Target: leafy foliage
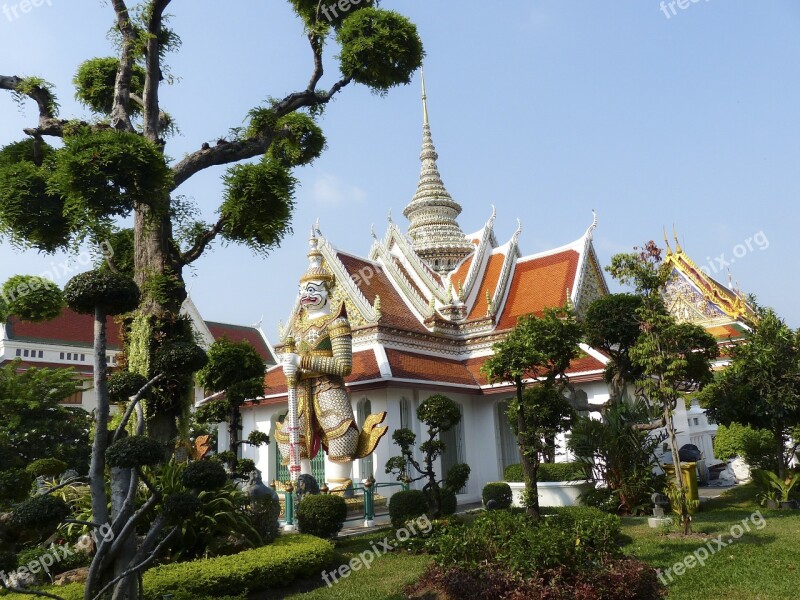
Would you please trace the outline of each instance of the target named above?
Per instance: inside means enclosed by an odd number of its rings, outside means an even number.
[[[300,532],[323,538],[335,537],[342,527],[347,516],[347,504],[342,496],[335,494],[306,494],[298,505],[297,510],[297,519]]]
[[[223,596],[235,590],[247,593],[285,586],[294,580],[315,577],[333,561],[334,552],[332,543],[312,536],[295,535],[280,538],[267,547],[244,551],[234,555],[159,566],[146,572],[144,576],[145,600],[160,600],[165,593],[185,594],[185,598],[205,598]]]
[[[76,87],[76,97],[83,104],[95,112],[104,115],[110,115],[113,109],[114,97],[113,93],[119,65],[119,59],[115,57],[95,58],[86,61],[81,64],[73,80]],[[143,68],[138,65],[134,64],[130,84],[130,91],[142,98],[144,89],[145,73]],[[143,109],[135,102],[131,102],[130,111],[132,115],[140,115]]]
[[[395,430],[392,436],[394,443],[400,447],[401,455],[389,458],[385,466],[385,472],[394,474],[399,481],[411,482],[421,480],[426,480],[423,490],[435,517],[444,514],[444,503],[454,511],[455,492],[466,484],[471,469],[465,464],[453,465],[444,479],[438,479],[433,462],[447,450],[441,439],[441,433],[448,431],[457,425],[461,419],[461,412],[459,406],[449,398],[438,393],[428,398],[419,405],[416,412],[418,420],[427,426],[427,439],[418,446],[423,455],[422,463],[416,460],[414,453],[416,434],[405,428]],[[414,468],[414,476],[409,472],[409,468]]]
[[[27,498],[34,480],[34,476],[26,469],[20,469],[14,468],[0,471],[0,508],[4,508],[10,505],[21,501]]]
[[[15,275],[8,279],[2,287],[2,297],[4,301],[4,310],[7,314],[0,317],[6,317],[10,314],[26,321],[40,322],[52,319],[60,314],[64,306],[64,298],[61,291],[55,283],[50,280],[36,276]]]
[[[106,454],[106,462],[110,467],[129,468],[156,465],[163,461],[164,455],[164,448],[158,440],[144,436],[131,436],[121,438],[108,447]]]
[[[423,47],[415,25],[406,18],[396,12],[368,7],[354,13],[344,20],[337,34],[337,40],[342,47],[339,57],[342,74],[383,94],[396,85],[409,84],[411,75],[421,66],[424,53]]]
[[[771,309],[759,309],[759,320],[743,342],[731,347],[731,363],[726,369],[718,374],[714,382],[703,390],[699,397],[701,403],[708,411],[708,415],[724,426],[738,423],[771,432],[773,440],[772,447],[772,462],[777,464],[780,476],[785,473],[800,440],[793,439],[792,429],[800,425],[800,332],[794,331]]]
[[[636,402],[623,401],[609,404],[603,412],[600,420],[585,417],[577,420],[573,427],[568,446],[586,465],[594,470],[594,479],[605,481],[609,493],[605,495],[599,491],[589,497],[608,507],[625,514],[635,514],[646,510],[650,505],[650,494],[662,490],[663,484],[652,471],[658,464],[655,452],[665,439],[665,435],[655,435],[641,428],[637,428],[637,424],[649,422],[649,412],[644,402],[640,400]]]
[[[21,468],[40,458],[56,458],[64,461],[70,467],[84,473],[87,467],[89,452],[88,433],[91,426],[91,416],[80,408],[67,408],[60,405],[61,401],[79,389],[72,369],[61,369],[57,370],[32,368],[17,373],[18,360],[0,367],[0,414],[4,415],[0,422],[0,458],[4,468]]]
[[[213,461],[196,461],[190,463],[183,472],[182,477],[182,482],[185,487],[190,489],[205,490],[213,490],[222,487],[228,480],[227,474],[220,463]]]
[[[731,422],[729,426],[719,425],[713,442],[714,454],[717,458],[727,461],[740,455],[753,468],[776,470],[778,466],[774,456],[774,439],[772,434],[769,430],[757,429]]]
[[[587,470],[586,465],[580,462],[563,462],[561,463],[544,463],[540,465],[538,475],[538,481],[543,482],[550,482],[573,481],[582,480],[587,478]]]
[[[326,140],[321,129],[310,116],[302,113],[292,113],[277,120],[275,127],[277,136],[270,146],[267,155],[268,159],[286,167],[293,167],[311,164],[315,159],[319,157],[326,147]]]
[[[61,195],[48,189],[48,181],[52,171],[51,158],[54,150],[42,141],[30,139],[10,144],[0,149],[0,232],[8,235],[15,244],[24,248],[32,248],[46,252],[52,252],[67,247],[71,230],[69,222],[64,215],[65,200]]]
[[[93,270],[76,275],[66,285],[64,291],[64,297],[68,306],[74,311],[84,314],[94,314],[96,309],[100,309],[105,315],[116,315],[132,311],[138,306],[140,297],[138,286],[127,276],[106,270]]]
[[[159,348],[154,359],[154,367],[156,372],[163,373],[172,376],[184,374],[187,375],[194,373],[206,365],[208,359],[205,351],[194,342],[183,341],[167,342]]]
[[[107,382],[109,397],[113,402],[125,402],[131,397],[137,394],[147,383],[147,379],[142,375],[128,371],[117,371],[108,376],[108,382]]]
[[[485,485],[482,491],[482,499],[484,507],[488,507],[488,503],[493,500],[497,509],[506,509],[510,507],[512,503],[512,492],[510,486],[505,482],[490,482]]]
[[[20,529],[47,530],[52,530],[69,515],[69,507],[62,499],[49,495],[40,495],[26,500],[15,507],[11,520],[12,526]]]
[[[389,513],[391,522],[393,527],[398,528],[402,527],[407,521],[423,515],[428,511],[428,501],[426,495],[421,490],[403,490],[392,495],[389,502]]]
[[[260,253],[266,253],[280,243],[286,233],[291,233],[290,223],[293,209],[296,180],[290,173],[286,167],[274,160],[264,160],[258,163],[239,165],[229,168],[223,179],[225,186],[224,200],[220,208],[220,214],[223,224],[221,234],[227,241],[241,243]]]
[[[62,474],[67,470],[68,466],[66,462],[55,458],[40,458],[27,465],[26,470],[34,477],[44,476],[45,477],[55,477]]]
[[[254,379],[258,381],[260,386],[263,379],[265,368],[264,360],[255,348],[245,340],[236,343],[224,337],[215,341],[208,350],[208,362],[197,374],[198,382],[206,389],[214,392],[227,391],[227,397],[232,401],[241,402],[247,398],[237,394],[236,386]]]
[[[166,164],[164,156],[157,146],[140,135],[112,130],[91,131],[83,130],[64,138],[65,147],[55,154],[55,169],[49,181],[49,189],[66,197],[66,213],[71,216],[73,223],[102,222],[113,216],[126,216],[139,204],[157,207],[164,204],[164,194],[171,181],[171,173]]]

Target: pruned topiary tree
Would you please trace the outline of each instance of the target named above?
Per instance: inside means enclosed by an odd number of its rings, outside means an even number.
[[[441,478],[436,473],[437,468],[436,461],[446,451],[446,446],[441,439],[441,434],[450,430],[460,422],[462,417],[458,404],[444,395],[435,394],[421,403],[416,412],[418,420],[427,426],[427,439],[418,446],[423,455],[421,463],[415,458],[416,434],[406,428],[397,429],[393,434],[393,441],[400,447],[401,455],[390,458],[386,463],[385,472],[393,474],[406,484],[421,480],[425,481],[423,488],[434,516],[453,513],[455,509],[455,493],[466,485],[470,474],[470,467],[466,464],[453,465],[445,476]]]

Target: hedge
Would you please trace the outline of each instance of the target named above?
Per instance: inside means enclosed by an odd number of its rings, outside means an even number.
[[[234,598],[245,598],[247,594],[272,588],[284,587],[297,579],[316,577],[333,561],[334,549],[332,542],[311,536],[299,534],[279,537],[270,545],[236,554],[155,567],[144,574],[144,600],[162,600],[164,594],[173,594],[173,600],[233,600],[230,594],[233,589],[240,595]],[[67,586],[47,589],[68,600],[83,600],[83,584],[72,584]],[[9,594],[5,597],[0,591],[0,597],[18,600],[36,598],[26,594]]]
[[[585,463],[577,462],[549,463],[540,463],[536,481],[543,482],[572,481],[587,479],[587,472]],[[524,481],[522,464],[513,464],[507,466],[504,471],[504,480],[507,482],[520,482]]]
[[[511,506],[513,498],[510,486],[505,482],[492,482],[486,484],[482,491],[483,506],[488,507],[489,502],[494,500],[498,509],[505,509]]]
[[[196,597],[223,596],[234,590],[242,594],[246,594],[271,588],[285,586],[295,579],[317,576],[334,559],[333,543],[311,536],[300,534],[277,538],[271,545],[231,555],[160,566],[144,573],[144,599],[149,600],[161,600],[164,593],[182,593]]]

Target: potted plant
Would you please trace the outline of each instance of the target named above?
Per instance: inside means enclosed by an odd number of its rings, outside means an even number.
[[[767,507],[771,508],[769,501],[770,499],[774,502],[779,502],[781,508],[794,508],[794,502],[790,500],[789,496],[792,490],[800,480],[800,472],[789,474],[784,480],[773,472],[762,470],[756,470],[754,473],[756,480],[763,489],[761,496],[768,496]]]

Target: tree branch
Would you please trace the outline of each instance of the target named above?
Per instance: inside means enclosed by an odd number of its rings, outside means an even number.
[[[215,225],[201,235],[197,240],[192,248],[185,253],[181,254],[179,258],[180,264],[184,266],[190,264],[199,258],[205,250],[208,245],[212,242],[221,231],[224,224],[224,219],[220,218]]]
[[[116,442],[125,429],[130,418],[136,406],[140,402],[144,395],[154,384],[163,379],[164,375],[162,374],[158,374],[149,381],[132,397],[120,423],[113,437],[112,442]]]
[[[160,39],[162,31],[163,13],[171,0],[153,0],[147,26],[148,39],[146,49],[146,76],[144,86],[144,136],[154,142],[159,142],[160,122],[159,98],[158,96],[159,86],[162,76],[160,65]]]
[[[264,154],[271,144],[274,132],[260,132],[259,136],[232,142],[223,142],[214,147],[203,148],[187,156],[173,167],[173,190],[197,173],[207,168],[241,161]],[[327,104],[339,91],[350,83],[352,79],[348,77],[336,83],[328,92],[310,91],[296,92],[287,96],[274,107],[277,117],[282,117],[301,108],[309,108]]]
[[[24,86],[26,80],[17,76],[8,76],[0,75],[0,88],[19,94],[24,95],[35,101],[38,106],[39,116],[38,125],[34,128],[23,129],[25,133],[35,137],[46,135],[63,137],[63,125],[68,121],[57,119],[54,108],[56,100],[50,90],[41,86]]]
[[[130,117],[130,86],[133,70],[136,32],[130,20],[128,9],[124,0],[110,0],[116,15],[116,24],[122,36],[120,58],[115,82],[113,107],[110,115],[112,126],[120,131],[134,132]]]
[[[0,587],[9,591],[13,593],[25,595],[31,595],[35,596],[42,597],[52,598],[56,600],[64,600],[63,597],[52,594],[45,592],[37,591],[28,589],[24,589],[8,586],[5,583],[1,578],[0,580]]]

